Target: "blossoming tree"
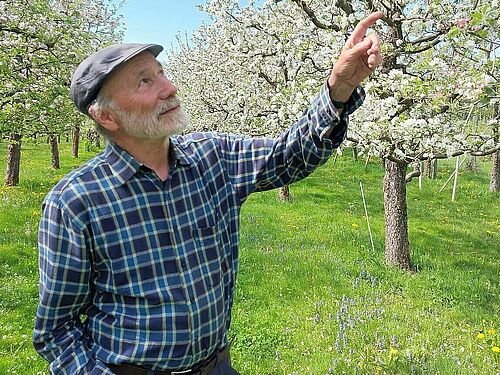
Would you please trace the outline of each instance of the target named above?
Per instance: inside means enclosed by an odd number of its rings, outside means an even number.
[[[91,1],[87,0],[56,0],[52,1],[36,0],[26,1],[18,0],[0,1],[0,47],[2,51],[0,60],[0,137],[7,137],[9,141],[7,161],[6,185],[17,185],[19,181],[19,168],[22,137],[36,134],[49,136],[53,156],[53,166],[58,167],[57,137],[65,128],[72,125],[68,120],[75,118],[73,106],[68,98],[70,76],[79,61],[101,46],[120,39],[122,29],[116,6],[108,0]]]
[[[498,1],[475,0],[458,2],[451,0],[428,1],[412,0],[387,1],[364,0],[353,1],[301,0],[254,2],[243,8],[237,0],[212,0],[202,8],[211,16],[211,24],[202,26],[190,39],[179,38],[179,50],[171,52],[167,70],[179,88],[191,117],[193,129],[227,131],[256,135],[273,136],[296,120],[330,72],[332,63],[358,20],[374,10],[381,10],[386,15],[376,28],[385,46],[385,61],[364,85],[367,93],[366,104],[352,116],[348,139],[365,150],[386,160],[386,173],[384,179],[384,202],[386,226],[386,263],[412,270],[407,225],[406,196],[406,170],[409,163],[430,158],[441,158],[465,153],[482,155],[497,151],[500,147],[491,130],[498,125],[498,120],[472,127],[469,120],[482,103],[498,102],[498,58],[499,44]]]

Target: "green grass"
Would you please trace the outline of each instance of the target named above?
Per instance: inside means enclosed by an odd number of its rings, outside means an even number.
[[[333,159],[309,178],[292,186],[293,202],[284,204],[277,201],[276,192],[253,194],[242,209],[240,263],[231,334],[236,336],[232,354],[234,366],[243,374],[499,374],[500,356],[491,350],[493,344],[500,346],[499,321],[500,241],[499,196],[488,192],[490,162],[479,161],[480,173],[460,172],[457,202],[451,202],[451,186],[438,193],[454,166],[454,161],[440,163],[440,177],[436,180],[424,180],[421,191],[415,179],[408,186],[409,235],[413,261],[419,271],[413,274],[385,268],[382,182],[383,172],[377,163],[353,162],[347,152],[333,164]],[[62,169],[51,171],[48,145],[26,144],[23,148],[22,181],[20,187],[0,189],[0,374],[46,374],[46,365],[31,347],[31,332],[37,301],[37,223],[44,194],[61,176],[93,154],[85,153],[78,161],[69,157],[69,145],[62,144]],[[359,186],[359,180],[363,182],[375,245],[375,253],[371,248]],[[4,163],[6,145],[0,146],[0,161]],[[485,332],[485,339],[476,338],[481,329]]]

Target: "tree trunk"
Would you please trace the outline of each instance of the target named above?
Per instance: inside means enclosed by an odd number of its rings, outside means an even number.
[[[59,169],[60,167],[59,155],[58,144],[58,136],[55,134],[51,134],[50,137],[51,158],[51,165],[53,169]]]
[[[477,173],[478,171],[477,158],[476,156],[471,156],[467,161],[466,165],[466,169],[474,173]]]
[[[406,182],[405,180],[407,163],[396,163],[386,159],[385,166],[385,173],[383,185],[384,195],[385,236],[385,250],[386,264],[390,266],[397,266],[406,270],[414,270],[410,258],[410,252],[408,236],[406,193]]]
[[[20,168],[21,152],[21,143],[22,139],[20,134],[10,134],[8,138],[9,143],[7,153],[7,167],[5,179],[5,186],[15,186],[19,185]]]
[[[72,155],[74,158],[78,158],[79,154],[80,131],[80,129],[79,124],[78,126],[76,123],[72,129]]]
[[[496,151],[492,156],[492,161],[493,163],[491,176],[490,183],[490,192],[499,192],[500,190],[500,151]]]
[[[278,189],[278,197],[279,201],[284,202],[291,202],[292,198],[289,190],[289,186],[287,185],[284,186]]]
[[[431,179],[432,177],[432,161],[429,157],[429,159],[426,159],[424,163],[424,176],[427,178]]]
[[[432,171],[431,178],[433,179],[437,179],[438,173],[438,161],[437,159],[433,159],[432,166]]]
[[[490,192],[500,192],[500,151],[496,151],[492,156],[492,169],[490,181]],[[493,129],[493,138],[496,144],[500,139],[500,104],[496,101],[494,108],[494,117],[497,121]]]

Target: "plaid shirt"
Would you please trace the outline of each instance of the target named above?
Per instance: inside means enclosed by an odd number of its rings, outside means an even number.
[[[238,262],[239,224],[240,207],[250,193],[276,188],[304,178],[325,162],[346,135],[348,117],[364,100],[364,92],[360,87],[355,91],[341,117],[331,104],[326,83],[301,119],[277,139],[243,137],[216,133],[201,133],[171,138],[169,178],[164,182],[115,144],[109,143],[103,152],[62,179],[45,198],[39,230],[40,303],[37,310],[33,341],[36,350],[51,363],[50,370],[55,374],[113,374],[105,364],[131,363],[155,370],[188,368],[205,358],[227,342]],[[331,126],[334,130],[328,139],[324,134]]]

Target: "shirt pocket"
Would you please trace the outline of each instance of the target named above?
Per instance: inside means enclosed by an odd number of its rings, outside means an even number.
[[[222,241],[222,233],[221,224],[219,221],[219,214],[216,215],[217,220],[214,225],[207,227],[195,227],[193,230],[193,235],[195,242],[195,252],[198,264],[199,264],[201,275],[206,279],[205,282],[207,288],[213,288],[221,285],[222,275],[222,263],[221,250],[223,246]]]

